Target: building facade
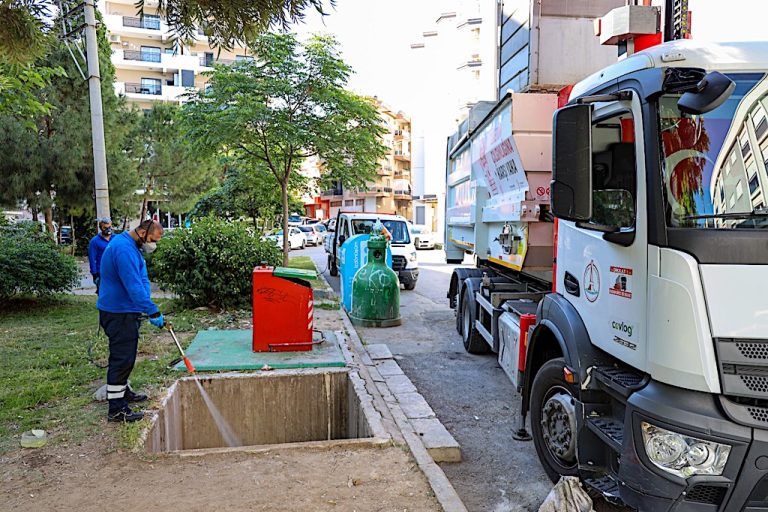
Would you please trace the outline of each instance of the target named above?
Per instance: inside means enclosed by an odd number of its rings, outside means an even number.
[[[413,223],[430,227],[442,240],[444,229],[446,162],[446,137],[455,130],[456,123],[465,118],[472,107],[482,100],[494,100],[497,95],[497,0],[470,0],[441,3],[443,11],[434,13],[434,22],[411,42],[411,55],[425,78],[414,84],[414,94],[419,98],[412,113],[414,135],[413,170]]]
[[[165,20],[157,14],[157,0],[146,0],[143,18],[138,16],[134,0],[99,0],[98,5],[108,32],[108,37],[113,51],[112,60],[115,70],[115,91],[143,109],[149,109],[155,101],[180,102],[183,95],[191,89],[203,88],[207,78],[202,73],[212,70],[212,63],[229,64],[244,59],[252,59],[246,48],[235,48],[231,51],[212,49],[202,29],[198,30],[193,42],[184,44],[174,38]]]
[[[408,219],[413,217],[411,170],[411,123],[409,118],[401,112],[394,110],[377,100],[377,107],[386,131],[381,140],[387,149],[387,153],[379,162],[375,180],[369,182],[364,189],[346,189],[340,186],[324,190],[310,202],[304,203],[308,216],[321,219],[334,218],[340,210],[347,211],[358,211],[399,214]],[[310,176],[315,172],[311,169],[306,169],[303,174]]]

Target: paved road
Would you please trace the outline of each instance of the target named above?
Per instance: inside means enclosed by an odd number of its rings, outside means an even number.
[[[470,511],[509,512],[536,510],[552,487],[540,466],[532,443],[520,443],[511,439],[513,412],[518,409],[519,399],[512,386],[498,365],[495,356],[475,356],[467,354],[456,331],[454,314],[447,304],[446,294],[451,274],[456,265],[445,265],[442,251],[419,251],[420,276],[415,290],[401,292],[402,326],[388,329],[358,329],[365,343],[386,343],[404,371],[431,405],[440,419],[462,446],[463,462],[456,464],[444,464],[443,469]],[[321,271],[327,266],[322,248],[311,248],[301,252],[313,257]],[[334,289],[338,290],[338,279],[325,275]]]

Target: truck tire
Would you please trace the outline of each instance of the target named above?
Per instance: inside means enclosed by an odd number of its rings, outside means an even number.
[[[334,277],[338,276],[339,273],[335,263],[335,259],[332,255],[328,255],[328,268],[330,275]]]
[[[408,283],[404,283],[403,285],[405,290],[414,290],[416,285],[416,282],[410,282]]]
[[[475,326],[476,314],[476,308],[474,302],[470,297],[468,289],[465,289],[461,301],[462,308],[461,313],[461,334],[464,347],[467,352],[473,354],[483,354],[488,352],[489,347],[485,340],[477,331]]]
[[[545,471],[553,483],[557,482],[561,476],[574,476],[578,474],[576,451],[577,421],[575,402],[570,385],[565,382],[563,372],[565,362],[562,357],[548,361],[540,368],[533,381],[531,392],[531,427],[534,444],[539,458]]]

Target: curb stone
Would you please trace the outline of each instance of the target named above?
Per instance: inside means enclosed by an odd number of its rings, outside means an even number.
[[[406,415],[401,408],[397,398],[392,393],[371,357],[367,351],[345,312],[342,311],[342,318],[346,330],[348,334],[347,338],[353,353],[357,353],[361,364],[360,371],[366,375],[377,390],[369,389],[370,394],[375,394],[374,402],[379,404],[378,399],[382,400],[384,406],[395,423],[400,436],[405,440],[420,469],[426,477],[438,501],[445,512],[468,512],[461,499],[441,468],[426,447],[422,436],[415,432]]]

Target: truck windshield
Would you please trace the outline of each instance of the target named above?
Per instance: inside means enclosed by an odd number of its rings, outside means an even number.
[[[736,83],[735,91],[721,106],[703,115],[694,116],[681,113],[677,106],[681,93],[662,95],[659,101],[664,190],[667,207],[667,222],[670,227],[723,229],[768,228],[768,175],[765,170],[768,165],[768,82],[764,74],[748,73],[735,73],[727,75]]]
[[[395,220],[383,220],[382,223],[385,226],[392,236],[391,242],[394,244],[406,244],[410,243],[410,238],[406,222]],[[356,219],[352,221],[352,227],[355,235],[360,234],[369,234],[377,219]]]

